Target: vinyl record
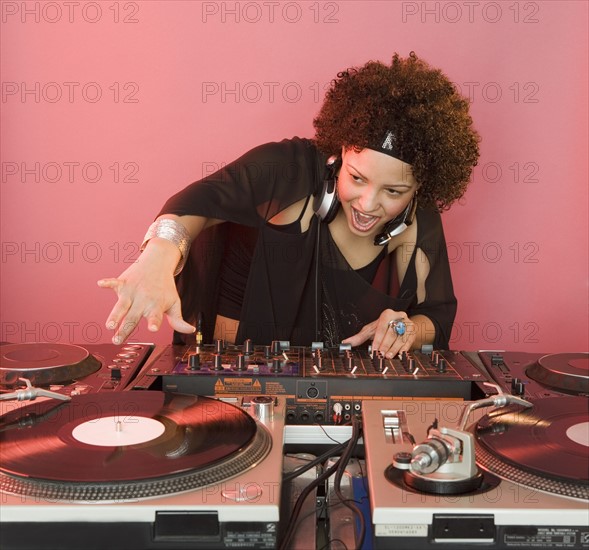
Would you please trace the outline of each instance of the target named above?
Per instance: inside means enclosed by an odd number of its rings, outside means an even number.
[[[528,474],[537,476],[542,479],[569,482],[576,486],[582,487],[585,494],[589,478],[589,401],[582,397],[557,397],[533,400],[533,407],[523,410],[519,409],[499,410],[482,418],[476,427],[476,436],[479,443],[489,454],[492,463],[499,462],[511,466],[508,479],[526,484]],[[549,482],[540,488],[550,491]]]
[[[95,372],[101,368],[101,363],[84,348],[76,345],[60,343],[19,343],[0,345],[0,385],[13,386],[17,384],[19,378],[25,378],[30,380],[33,386],[39,386],[64,383],[87,376]]]
[[[235,406],[211,398],[146,391],[120,394],[87,394],[74,397],[71,401],[58,403],[51,400],[31,405],[0,418],[0,488],[7,492],[41,495],[57,498],[79,498],[90,499],[131,498],[182,491],[216,482],[220,479],[233,476],[260,460],[270,450],[267,443],[252,447],[261,430],[253,418]],[[231,464],[232,459],[243,460],[250,463]]]

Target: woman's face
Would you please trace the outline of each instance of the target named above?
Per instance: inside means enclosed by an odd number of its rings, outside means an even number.
[[[363,149],[358,153],[351,149],[342,149],[342,163],[337,182],[338,194],[350,231],[359,236],[373,237],[381,231],[384,225],[402,212],[406,208],[417,189],[418,185],[413,176],[410,165],[386,154],[369,149]]]

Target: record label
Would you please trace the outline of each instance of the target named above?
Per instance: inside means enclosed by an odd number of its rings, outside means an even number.
[[[589,447],[589,422],[585,422],[583,423],[575,424],[567,429],[566,432],[567,437],[576,443],[585,447]]]
[[[71,435],[79,442],[90,445],[103,446],[112,446],[117,447],[121,446],[134,445],[151,441],[162,435],[165,431],[165,425],[161,422],[154,419],[143,417],[137,417],[130,421],[124,421],[120,416],[110,416],[82,423],[74,428]]]

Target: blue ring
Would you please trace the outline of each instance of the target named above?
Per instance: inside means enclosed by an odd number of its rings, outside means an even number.
[[[404,321],[400,319],[391,322],[391,323],[388,324],[393,328],[397,335],[402,336],[406,331],[406,325]]]

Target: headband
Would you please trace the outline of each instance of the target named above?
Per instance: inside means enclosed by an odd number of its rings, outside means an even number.
[[[377,144],[368,146],[368,148],[388,155],[411,165],[413,159],[409,160],[406,155],[401,152],[396,135],[390,130],[388,130],[383,138]]]

